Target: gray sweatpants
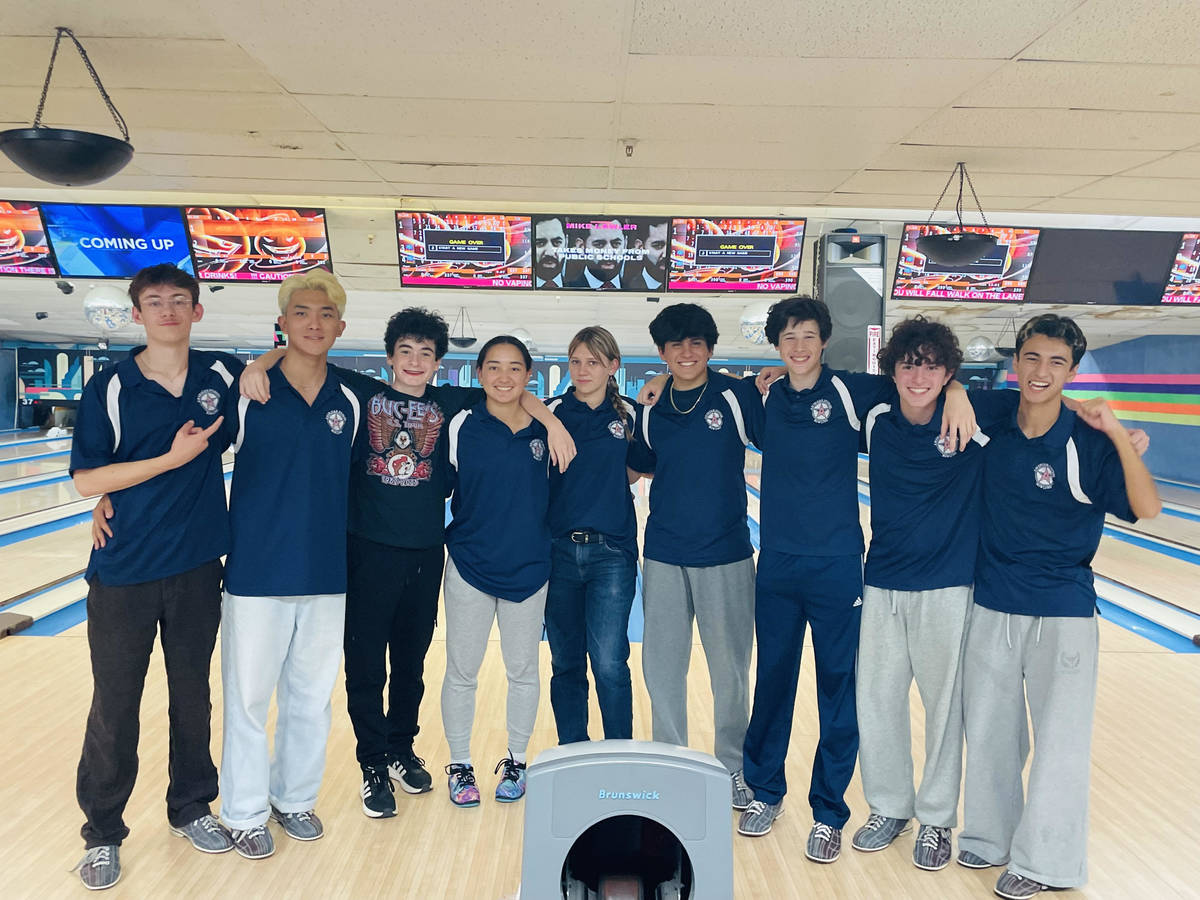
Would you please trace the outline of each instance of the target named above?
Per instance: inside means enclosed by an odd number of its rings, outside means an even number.
[[[452,559],[448,557],[444,579],[446,646],[446,669],[441,696],[443,727],[449,745],[451,761],[469,761],[478,673],[484,656],[494,620],[499,624],[502,654],[508,680],[507,703],[508,750],[522,756],[526,751],[536,718],[539,699],[539,652],[547,588],[545,584],[523,602],[512,602],[485,594],[465,582],[461,577]]]
[[[964,789],[964,825],[958,845],[996,865],[1007,864],[1014,872],[1053,887],[1073,888],[1085,884],[1091,740],[1098,664],[1098,626],[1096,617],[1038,617],[1004,614],[976,605],[970,620],[963,661],[964,709],[967,755]],[[1026,795],[1022,790],[1022,770],[1030,748],[1025,702],[1036,742]]]
[[[686,746],[688,742],[687,719],[687,678],[692,648],[693,618],[696,622],[707,661],[714,706],[715,756],[731,773],[742,769],[742,754],[750,707],[749,672],[754,630],[754,560],[750,558],[729,564],[706,567],[683,567],[646,559],[643,564],[644,631],[643,644],[643,672],[651,700],[653,740]]]
[[[859,763],[864,792],[871,812],[902,819],[916,817],[921,824],[942,827],[955,827],[961,775],[963,735],[960,668],[964,636],[972,604],[970,585],[917,592],[897,591],[866,586],[864,592],[856,678],[856,700],[859,729]],[[925,763],[919,789],[914,794],[909,701],[911,684],[914,678],[925,710]]]

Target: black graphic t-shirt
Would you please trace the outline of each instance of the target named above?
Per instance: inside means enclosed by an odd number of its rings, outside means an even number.
[[[339,367],[338,376],[356,393],[362,405],[363,427],[359,430],[357,451],[350,478],[348,532],[381,544],[411,549],[434,547],[444,541],[445,501],[453,484],[453,474],[448,465],[446,435],[450,419],[458,412],[482,400],[483,390],[445,385],[427,388],[420,398],[410,397],[371,377]]]

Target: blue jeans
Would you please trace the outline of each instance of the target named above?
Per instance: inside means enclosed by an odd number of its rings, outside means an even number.
[[[552,656],[551,700],[560,744],[588,740],[588,695],[587,664],[590,657],[606,740],[632,738],[632,697],[627,628],[636,586],[636,558],[608,543],[607,538],[588,544],[573,543],[568,536],[553,540],[551,570],[544,618]]]

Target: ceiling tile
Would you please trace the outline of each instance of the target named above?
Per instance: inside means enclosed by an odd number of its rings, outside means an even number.
[[[975,190],[986,210],[990,198],[1008,196],[1057,195],[1083,186],[1095,180],[1094,176],[1026,174],[1010,174],[973,171],[974,165],[967,166]],[[838,191],[865,193],[875,192],[885,194],[927,192],[932,203],[946,185],[951,173],[867,169],[857,172],[837,187]],[[958,188],[958,179],[954,178],[948,189],[944,203],[952,204]],[[969,185],[965,193],[965,203],[973,208]]]
[[[958,161],[965,161],[970,172],[1025,172],[1036,174],[1110,175],[1164,157],[1167,151],[1141,150],[1093,150],[983,146],[947,146],[903,143],[886,147],[881,154],[870,162],[870,168],[941,172],[948,176]]]
[[[601,189],[608,185],[608,167],[534,166],[491,166],[423,165],[386,162],[375,162],[372,167],[390,182],[422,183],[444,185],[476,185],[480,186]]]
[[[805,142],[820,145],[828,138],[866,142],[899,140],[917,124],[929,118],[935,111],[928,109],[860,107],[801,107],[735,106],[625,103],[622,107],[618,127],[621,137],[644,139],[711,141],[714,135],[727,134],[753,136],[761,140]]]
[[[1116,200],[1140,200],[1196,203],[1195,214],[1200,220],[1200,177],[1184,178],[1157,178],[1114,176],[1096,181],[1073,192],[1068,197],[1081,197]]]
[[[1140,176],[1160,178],[1195,178],[1200,176],[1200,152],[1179,152],[1146,164],[1128,169],[1121,174],[1131,176]]]
[[[1200,42],[1196,41],[1195,26],[1197,7],[1194,0],[1145,0],[1132,4],[1122,0],[1089,0],[1022,51],[1025,58],[1056,60],[1097,60],[1122,62],[1200,65]]]
[[[363,160],[447,164],[491,164],[601,166],[609,165],[616,149],[612,141],[605,138],[474,137],[470,139],[342,132],[336,136],[339,143]]]
[[[668,168],[642,168],[618,167],[614,169],[613,186],[617,188],[710,192],[715,191],[766,191],[817,192],[833,190],[852,173],[848,170],[816,171],[784,170]]]
[[[1021,109],[998,110],[953,108],[939,112],[904,136],[905,143],[932,144],[942,143],[963,146],[991,146],[1134,150],[1177,150],[1200,142],[1200,115],[1153,112],[1147,113],[1079,110]]]

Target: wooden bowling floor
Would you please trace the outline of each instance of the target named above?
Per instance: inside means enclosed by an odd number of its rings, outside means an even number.
[[[445,656],[440,631],[427,658],[427,689],[416,748],[435,775],[435,791],[416,797],[398,794],[396,818],[374,821],[361,814],[353,737],[340,681],[333,695],[333,723],[326,774],[317,809],[327,828],[325,839],[307,844],[291,841],[272,825],[278,852],[269,859],[251,862],[236,855],[204,856],[168,831],[164,805],[167,754],[166,693],[161,656],[156,650],[143,699],[140,777],[125,816],[132,832],[122,847],[123,877],[111,897],[509,898],[519,882],[524,805],[491,801],[492,765],[505,754],[503,668],[495,633],[481,672],[473,753],[485,800],[476,810],[454,809],[446,797],[441,770],[448,753],[441,731],[438,697]],[[1200,655],[1175,654],[1102,620],[1100,674],[1093,756],[1089,885],[1069,896],[1093,898],[1181,898],[1197,896],[1200,866],[1196,851],[1195,797],[1200,794]],[[84,890],[70,870],[83,853],[73,782],[91,690],[85,624],[53,637],[12,637],[0,641],[0,682],[5,686],[4,777],[0,790],[0,845],[5,848],[3,897],[81,897]],[[840,861],[823,867],[805,860],[802,849],[811,821],[805,798],[817,724],[811,663],[806,655],[793,727],[786,812],[767,837],[733,839],[737,898],[989,897],[998,871],[970,871],[953,864],[939,873],[922,872],[911,865],[912,833],[881,853],[861,854],[849,849],[849,835],[867,816],[857,775],[846,796],[853,812]],[[712,714],[702,649],[697,642],[689,684],[692,746],[711,752]],[[530,758],[556,740],[547,692],[550,653],[543,643],[543,692]],[[640,673],[640,645],[634,644],[632,660],[635,692],[635,738],[649,738],[649,704]],[[221,693],[218,659],[213,658],[213,756],[220,757]],[[918,714],[912,723],[919,772],[923,723]],[[593,704],[593,734],[599,720]]]

